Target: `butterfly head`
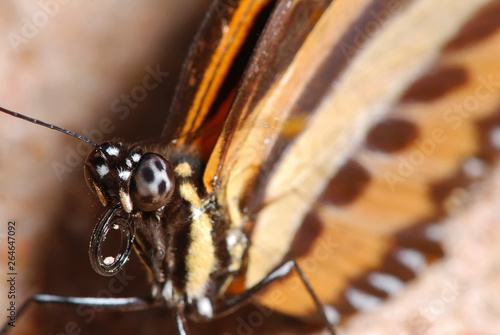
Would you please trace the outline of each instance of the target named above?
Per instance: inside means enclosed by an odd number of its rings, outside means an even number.
[[[125,212],[130,213],[137,211],[152,212],[160,209],[171,199],[175,186],[173,170],[167,160],[155,153],[146,153],[138,146],[128,146],[120,142],[106,142],[89,154],[85,166],[85,175],[88,186],[94,192],[105,207],[122,207]]]
[[[145,153],[140,146],[132,146],[118,142],[106,142],[99,146],[90,153],[85,164],[85,175],[88,186],[97,196],[106,209],[96,226],[92,236],[89,253],[92,266],[99,274],[107,276],[113,275],[121,269],[128,259],[135,237],[135,223],[142,213],[161,211],[172,197],[175,187],[175,180],[173,171],[168,161],[158,154],[150,152]],[[121,234],[121,245],[119,253],[114,257],[103,257],[101,249],[110,229],[119,229]]]

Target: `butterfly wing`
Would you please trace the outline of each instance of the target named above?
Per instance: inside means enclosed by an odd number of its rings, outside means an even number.
[[[193,143],[199,146],[206,157],[213,147],[217,135],[228,111],[228,106],[234,94],[234,87],[240,76],[234,72],[241,74],[240,68],[250,54],[252,45],[248,45],[248,36],[260,23],[256,18],[274,3],[270,0],[244,0],[240,1],[213,1],[200,27],[188,54],[168,116],[165,128],[163,132],[163,138],[176,140],[175,145],[180,146]]]
[[[488,134],[498,119],[499,87],[494,79],[500,72],[495,56],[499,52],[498,1],[470,1],[458,4],[449,0],[405,2],[380,1],[340,2],[279,2],[262,36],[232,106],[205,173],[205,183],[214,190],[233,228],[248,232],[250,241],[244,287],[252,287],[288,257],[296,258],[322,301],[336,306],[338,314],[371,308],[379,300],[397,291],[403,282],[415,276],[425,263],[441,255],[438,223],[457,201],[454,187],[466,185],[478,175],[473,166],[492,159],[493,145]],[[288,314],[303,316],[314,312],[314,307],[306,291],[291,277],[273,286],[258,301]]]

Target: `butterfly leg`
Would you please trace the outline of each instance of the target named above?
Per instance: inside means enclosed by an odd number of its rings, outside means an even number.
[[[161,302],[155,301],[148,297],[112,298],[75,297],[69,297],[45,294],[38,294],[33,296],[24,303],[19,310],[15,318],[19,318],[25,309],[34,302],[41,304],[52,304],[69,305],[94,307],[102,309],[122,311],[132,311],[145,310],[157,307],[161,305]],[[0,335],[8,332],[12,326],[7,322],[0,331]]]
[[[306,276],[295,261],[294,259],[286,262],[272,272],[265,278],[263,280],[240,295],[231,298],[223,301],[214,310],[215,317],[221,317],[229,314],[238,309],[252,298],[258,292],[276,279],[284,278],[294,270],[297,272],[311,297],[314,301],[318,312],[323,320],[326,327],[331,334],[335,335],[336,333],[332,324],[327,317],[323,306],[309,283]]]
[[[176,324],[178,332],[179,335],[189,335],[188,327],[187,326],[187,322],[183,309],[179,308],[177,308],[175,314]]]

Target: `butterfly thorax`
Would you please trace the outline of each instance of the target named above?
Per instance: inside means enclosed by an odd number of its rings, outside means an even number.
[[[132,227],[136,252],[149,271],[149,276],[152,283],[152,295],[154,299],[164,301],[167,306],[184,309],[186,314],[194,318],[210,318],[212,314],[212,304],[221,292],[221,286],[231,274],[229,269],[230,257],[226,243],[227,229],[225,222],[217,213],[215,197],[207,193],[202,182],[203,165],[198,158],[196,151],[192,148],[179,149],[166,144],[144,145],[129,145],[118,142],[107,142],[90,154],[85,169],[88,184],[107,209],[106,214],[113,210]]]

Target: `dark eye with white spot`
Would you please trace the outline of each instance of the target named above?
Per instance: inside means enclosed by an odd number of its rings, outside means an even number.
[[[134,170],[131,180],[130,193],[134,205],[139,209],[143,211],[154,211],[165,205],[169,200],[173,193],[175,185],[173,170],[168,162],[162,157],[153,153],[144,154]]]

